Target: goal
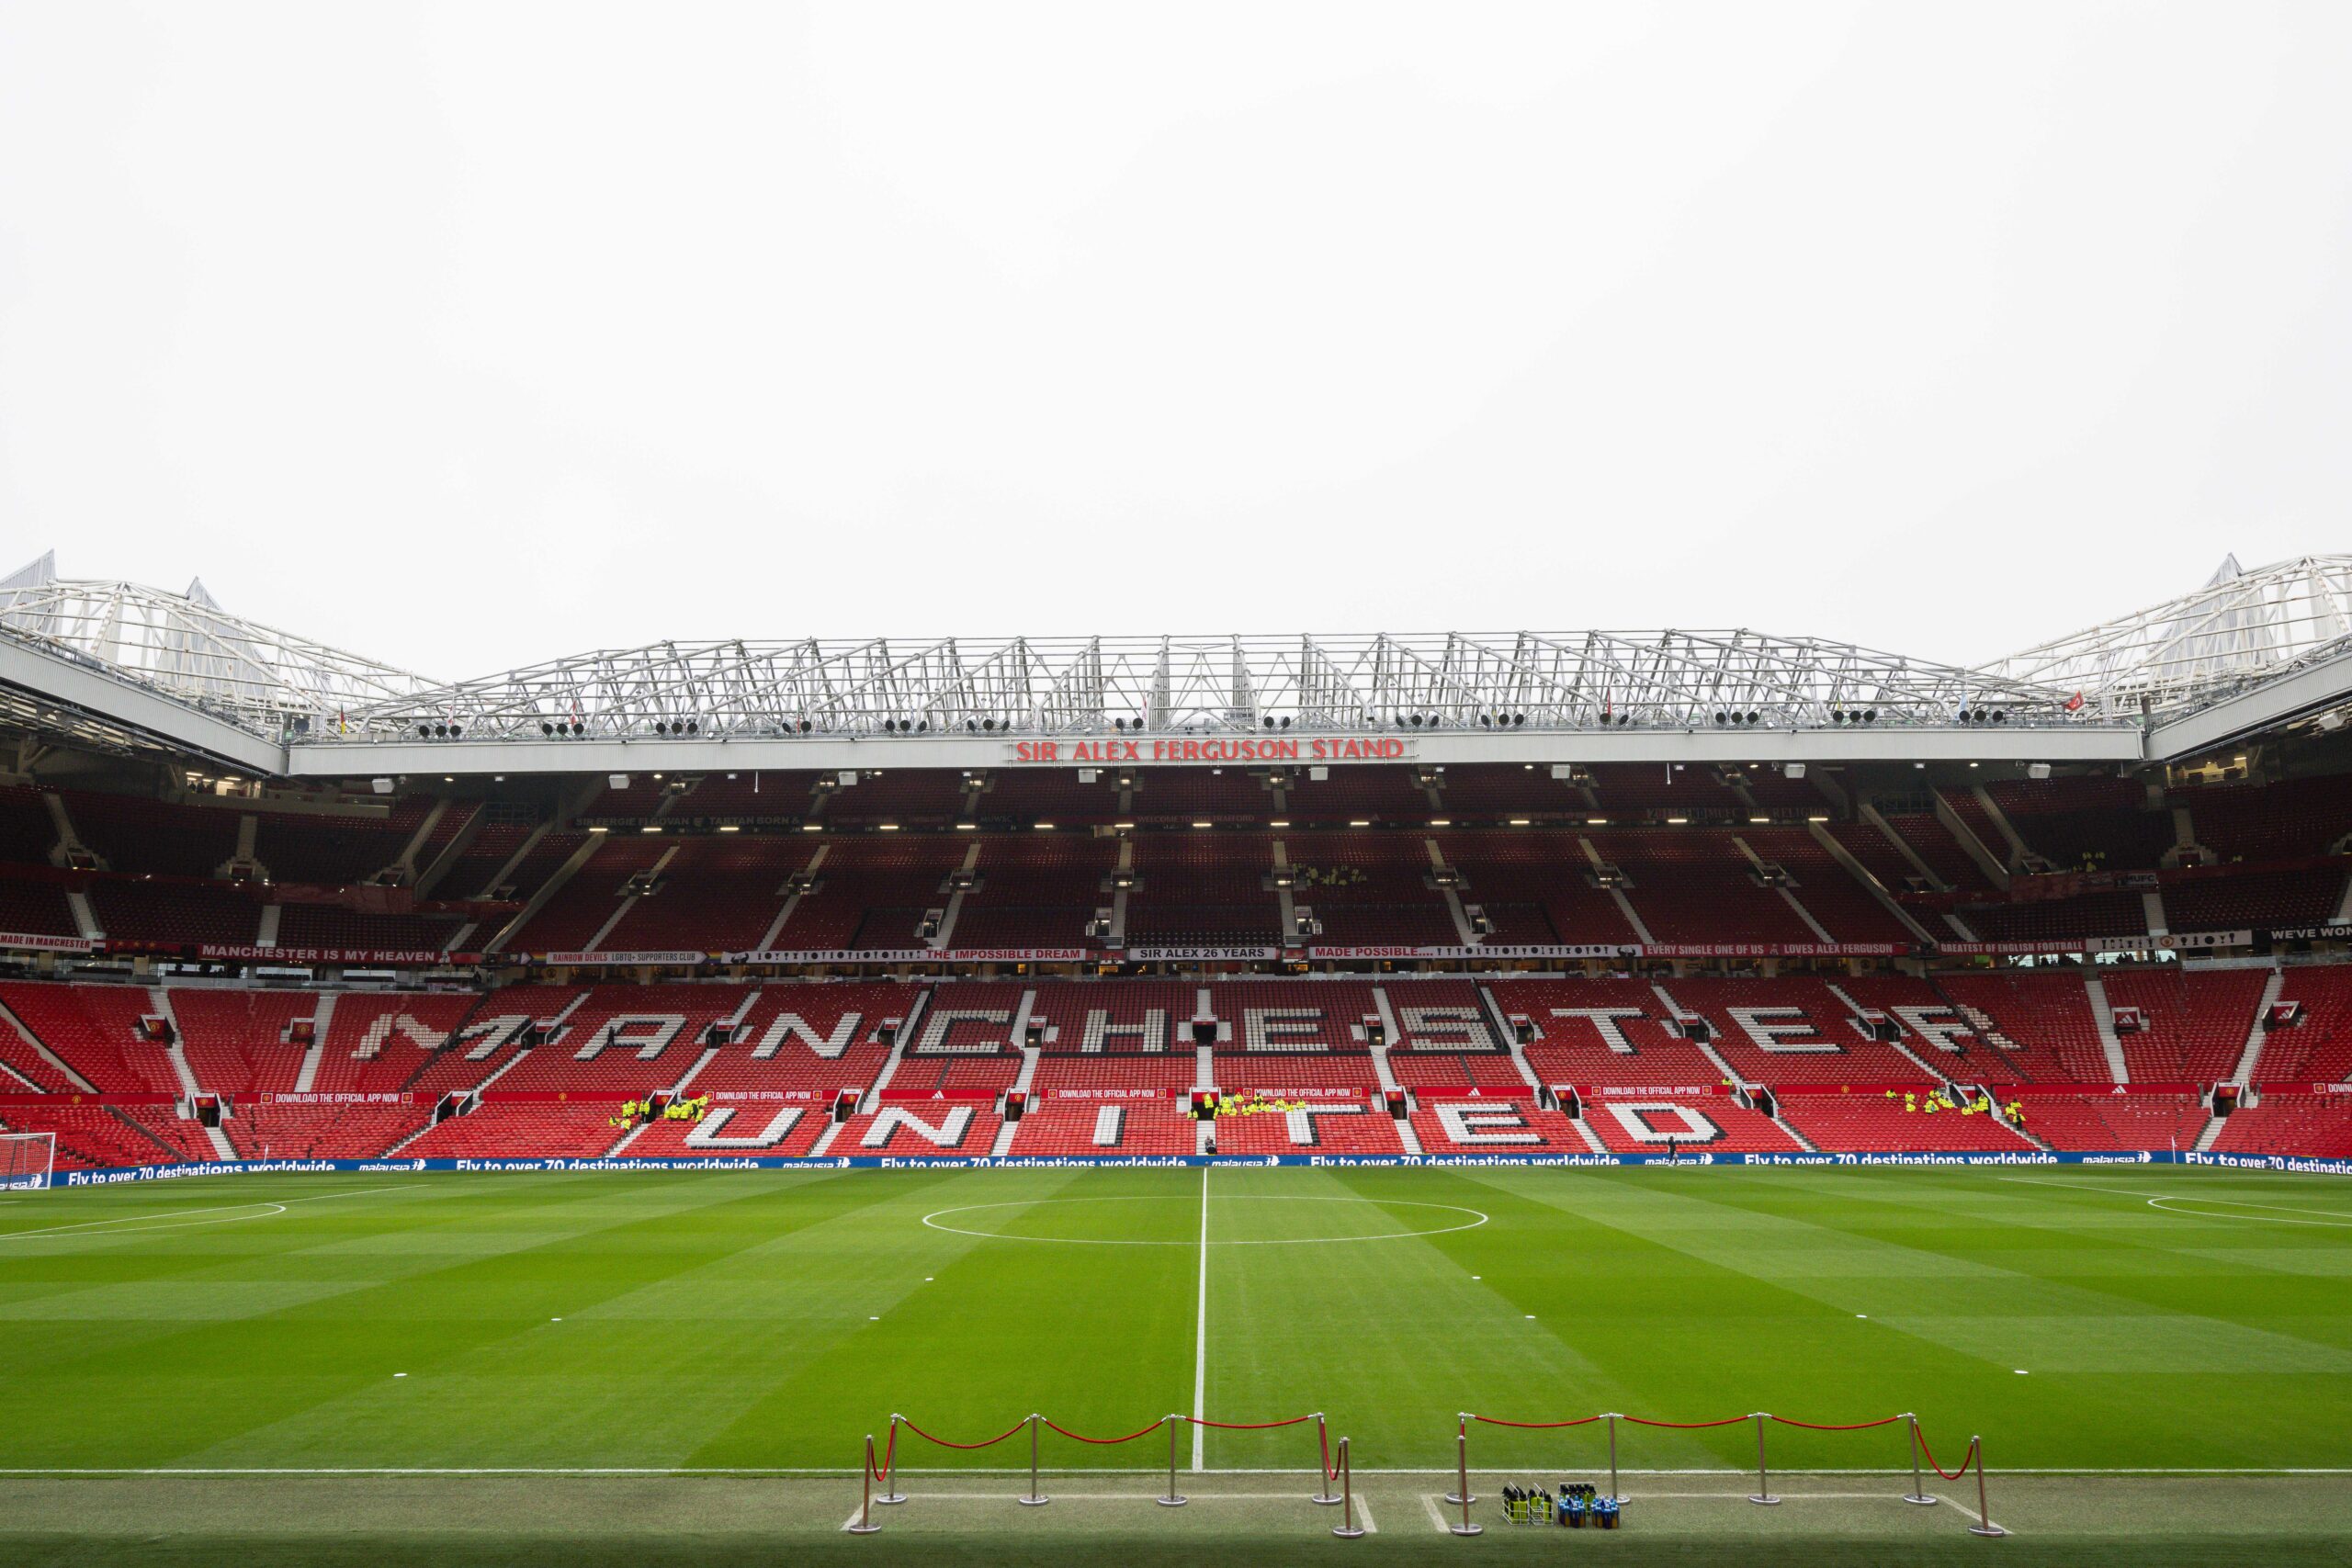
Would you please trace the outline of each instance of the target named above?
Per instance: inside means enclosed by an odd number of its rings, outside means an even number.
[[[55,1134],[49,1132],[0,1132],[0,1190],[38,1190],[51,1187]]]

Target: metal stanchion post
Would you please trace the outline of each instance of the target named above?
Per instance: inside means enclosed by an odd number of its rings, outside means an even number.
[[[1039,1416],[1034,1414],[1029,1419],[1032,1438],[1031,1487],[1027,1495],[1016,1500],[1024,1506],[1043,1506],[1051,1500],[1039,1492],[1038,1476]]]
[[[905,1503],[907,1499],[903,1494],[897,1491],[894,1484],[897,1473],[895,1460],[895,1433],[901,1422],[901,1416],[894,1412],[890,1418],[889,1440],[885,1449],[885,1453],[892,1458],[890,1472],[882,1479],[886,1489],[883,1495],[873,1499],[876,1504],[896,1506]]]
[[[1903,1499],[1907,1503],[1923,1506],[1935,1506],[1937,1498],[1925,1494],[1920,1467],[1920,1443],[1917,1414],[1906,1413],[1905,1418],[1911,1450],[1910,1457],[1914,1478],[1913,1490]]]
[[[1349,1439],[1341,1438],[1339,1447],[1339,1466],[1342,1487],[1341,1494],[1342,1523],[1332,1530],[1333,1535],[1345,1539],[1359,1538],[1366,1532],[1355,1524],[1352,1517],[1351,1469],[1349,1455]]]
[[[1457,1440],[1460,1477],[1460,1489],[1457,1493],[1445,1495],[1443,1501],[1450,1506],[1467,1506],[1476,1500],[1469,1492],[1466,1477],[1466,1424],[1468,1416],[1458,1418]]]
[[[1759,1491],[1747,1498],[1751,1503],[1770,1506],[1778,1504],[1782,1500],[1770,1493],[1765,1456],[1764,1427],[1769,1416],[1764,1413],[1757,1413],[1753,1417],[1756,1423]]]
[[[1618,1463],[1617,1424],[1620,1417],[1619,1413],[1609,1413],[1606,1417],[1609,1424],[1610,1472],[1611,1476],[1610,1497],[1612,1502],[1623,1502],[1619,1486]]]
[[[1343,1499],[1330,1492],[1329,1448],[1325,1416],[1318,1412],[1315,1417],[1317,1427],[1319,1476],[1317,1492],[1309,1500],[1315,1504],[1326,1506],[1339,1505]]]
[[[1169,1435],[1169,1478],[1167,1494],[1156,1500],[1162,1506],[1183,1506],[1189,1499],[1176,1491],[1177,1459],[1178,1455],[1178,1416],[1171,1414],[1166,1419]]]
[[[1980,1505],[1980,1524],[1969,1528],[1971,1534],[1985,1537],[1998,1537],[2006,1535],[2007,1531],[1990,1521],[1985,1495],[1985,1473],[1981,1438],[1977,1436],[1972,1438],[1971,1450],[1975,1461],[1979,1484]]]
[[[1451,1504],[1458,1503],[1462,1510],[1462,1519],[1459,1524],[1449,1527],[1452,1533],[1457,1536],[1475,1536],[1482,1533],[1482,1528],[1471,1521],[1469,1509],[1475,1500],[1467,1480],[1466,1459],[1466,1422],[1468,1418],[1466,1415],[1462,1417],[1457,1435],[1457,1469],[1459,1491],[1446,1499]]]
[[[872,1485],[874,1468],[874,1443],[870,1433],[865,1439],[865,1465],[863,1479],[863,1498],[859,1519],[846,1528],[849,1533],[874,1533],[882,1528],[871,1520],[870,1512],[873,1501]]]

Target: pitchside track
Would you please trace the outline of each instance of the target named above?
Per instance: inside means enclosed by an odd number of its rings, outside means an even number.
[[[211,1179],[13,1195],[0,1213],[0,1314],[17,1321],[0,1378],[0,1556],[30,1561],[442,1562],[935,1561],[1518,1560],[1581,1551],[1629,1561],[1861,1561],[2340,1560],[2352,1546],[2352,1187],[2317,1179],[2152,1167],[2060,1171],[1751,1169],[932,1171]],[[1968,1537],[1974,1483],[1925,1480],[1937,1506],[1911,1506],[1905,1424],[1840,1433],[1768,1424],[1773,1507],[1754,1506],[1756,1426],[1618,1427],[1625,1529],[1612,1535],[1507,1527],[1490,1499],[1502,1482],[1606,1481],[1605,1423],[1554,1431],[1472,1424],[1476,1540],[1446,1535],[1460,1415],[1551,1422],[1606,1411],[1681,1423],[1766,1413],[1830,1426],[1911,1412],[1946,1469],[1982,1433],[2000,1541]],[[1318,1427],[1174,1427],[1181,1508],[1164,1508],[1171,1416],[1250,1425],[1317,1412],[1350,1448],[1364,1538],[1332,1540],[1338,1509],[1314,1506]],[[971,1451],[899,1435],[900,1506],[874,1509],[879,1534],[849,1536],[866,1434],[887,1442],[892,1413],[955,1443],[1017,1434]],[[1023,1508],[1032,1412],[1048,1506]]]

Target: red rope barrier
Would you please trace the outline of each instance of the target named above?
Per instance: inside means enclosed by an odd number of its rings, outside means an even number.
[[[1978,1453],[1978,1444],[1973,1440],[1963,1456],[1962,1463],[1957,1471],[1951,1472],[1943,1472],[1936,1460],[1922,1433],[1919,1437],[1920,1447],[1931,1468],[1943,1479],[1949,1482],[1963,1478],[1968,1472]]]
[[[1331,1465],[1328,1427],[1318,1424],[1318,1442],[1319,1446],[1318,1467],[1322,1472],[1326,1483],[1338,1479],[1340,1472]]]
[[[1029,1417],[1023,1417],[1012,1427],[996,1438],[975,1443],[959,1443],[938,1438],[925,1431],[910,1420],[901,1417],[904,1425],[918,1436],[937,1446],[953,1450],[970,1451],[991,1447],[1016,1435],[1029,1424]]]
[[[897,1422],[891,1426],[880,1468],[877,1472],[874,1465],[870,1439],[868,1444],[867,1461],[867,1471],[873,1480],[887,1486],[894,1466]]]
[[[1068,1430],[1048,1418],[1042,1420],[1045,1427],[1066,1438],[1083,1443],[1102,1446],[1114,1446],[1129,1442],[1159,1431],[1165,1423],[1164,1417],[1136,1432],[1121,1438],[1091,1438]]]
[[[1898,1422],[1905,1418],[1901,1416],[1894,1416],[1871,1422],[1845,1425],[1833,1425],[1816,1424],[1772,1415],[1770,1419],[1776,1423],[1817,1431],[1851,1431],[1875,1428]]]
[[[1544,1422],[1524,1422],[1473,1415],[1470,1419],[1482,1423],[1521,1429],[1554,1429],[1577,1427],[1600,1421],[1603,1417],[1595,1416],[1569,1420]]]
[[[1218,1429],[1239,1430],[1258,1430],[1280,1428],[1300,1424],[1315,1418],[1310,1415],[1281,1420],[1261,1423],[1226,1423],[1195,1416],[1183,1417],[1193,1425]]]
[[[1648,1427],[1679,1429],[1705,1429],[1744,1423],[1753,1419],[1748,1416],[1737,1416],[1721,1420],[1697,1423],[1686,1423],[1652,1420],[1625,1415],[1623,1419],[1634,1424]]]

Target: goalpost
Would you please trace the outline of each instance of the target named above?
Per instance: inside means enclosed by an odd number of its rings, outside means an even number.
[[[54,1132],[0,1132],[0,1191],[49,1189],[53,1183]]]

